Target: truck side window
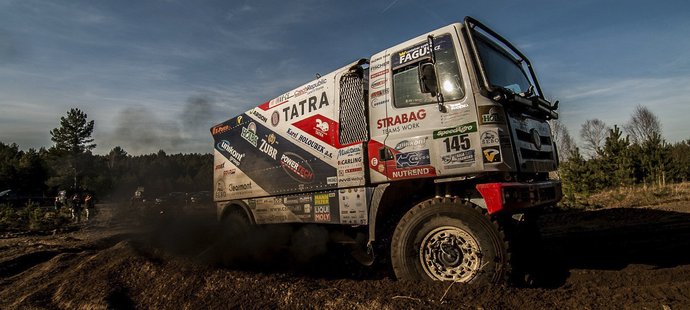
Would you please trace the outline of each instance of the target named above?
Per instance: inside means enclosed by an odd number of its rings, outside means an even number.
[[[394,106],[400,108],[416,106],[427,104],[436,103],[436,98],[427,93],[421,93],[419,74],[419,64],[430,61],[430,53],[428,45],[424,42],[392,54],[391,62],[393,69],[393,94]],[[436,37],[434,40],[436,61],[435,65],[439,83],[439,88],[444,97],[445,101],[450,101],[464,98],[464,91],[451,35],[445,34]]]

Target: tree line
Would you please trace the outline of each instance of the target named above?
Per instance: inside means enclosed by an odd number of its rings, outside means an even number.
[[[53,197],[59,190],[92,192],[102,199],[129,199],[138,187],[144,187],[147,196],[152,197],[174,191],[192,192],[212,190],[213,158],[211,154],[167,154],[162,150],[152,154],[132,156],[120,147],[115,147],[106,155],[96,155],[91,152],[96,146],[92,137],[94,121],[88,121],[87,114],[78,109],[71,109],[66,115],[60,118],[60,126],[50,131],[51,139],[55,144],[50,148],[30,149],[26,151],[20,150],[17,144],[0,142],[0,191],[11,189],[23,195],[37,197]]]
[[[674,143],[667,143],[662,136],[660,120],[645,106],[637,106],[627,123],[623,124],[622,128],[617,125],[610,127],[598,119],[590,119],[581,125],[580,134],[582,148],[578,147],[566,128],[558,121],[551,121],[552,130],[559,155],[560,165],[558,173],[563,182],[563,188],[566,199],[572,201],[579,195],[587,196],[602,190],[636,185],[649,186],[663,186],[669,183],[686,182],[690,177],[690,139]]]
[[[16,144],[0,143],[0,190],[13,189],[26,195],[51,197],[61,190],[83,190],[93,192],[102,198],[129,198],[137,187],[144,187],[146,195],[150,197],[174,191],[190,192],[212,190],[213,159],[211,154],[167,154],[162,150],[154,154],[132,156],[119,146],[114,148],[106,155],[96,155],[91,152],[96,146],[92,137],[94,121],[88,121],[85,113],[78,109],[71,109],[65,116],[60,118],[60,126],[50,131],[53,146],[49,148],[31,149],[22,152]],[[604,189],[641,184],[647,186],[686,181],[690,178],[690,140],[670,144],[663,139],[659,119],[647,107],[637,106],[626,125],[609,127],[600,119],[591,119],[582,124],[580,132],[582,147],[578,146],[563,124],[556,120],[551,122],[552,132],[558,151],[560,163],[558,175],[563,181],[564,194],[571,199],[578,195],[588,195]]]

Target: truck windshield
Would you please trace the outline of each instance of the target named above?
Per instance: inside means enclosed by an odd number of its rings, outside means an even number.
[[[487,39],[480,35],[477,35],[476,46],[490,84],[493,87],[500,87],[511,91],[517,94],[528,92],[531,84],[523,68],[522,64],[495,44],[489,43]]]

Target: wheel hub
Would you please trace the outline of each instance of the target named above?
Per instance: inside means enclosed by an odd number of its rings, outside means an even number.
[[[475,238],[465,231],[457,227],[451,226],[444,226],[435,229],[428,233],[424,238],[420,246],[420,253],[419,258],[422,266],[426,274],[434,280],[446,281],[469,282],[478,272],[481,266],[481,254],[479,245]]]

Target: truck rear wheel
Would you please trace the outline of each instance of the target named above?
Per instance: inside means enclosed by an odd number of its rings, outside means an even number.
[[[508,247],[503,234],[497,223],[491,221],[481,209],[467,202],[449,198],[433,198],[418,204],[408,211],[399,222],[394,232],[391,247],[391,260],[396,277],[401,280],[416,281],[420,280],[441,281],[452,281],[468,283],[498,283],[506,281],[509,264]]]

